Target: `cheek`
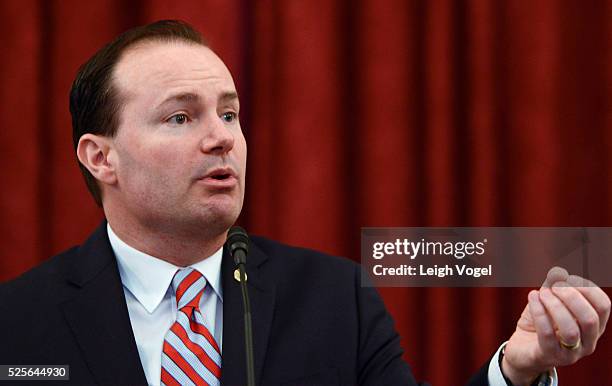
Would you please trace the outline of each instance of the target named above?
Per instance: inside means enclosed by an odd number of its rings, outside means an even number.
[[[175,187],[179,184],[179,177],[185,173],[185,165],[180,153],[176,151],[174,146],[167,145],[159,147],[149,147],[145,150],[141,149],[133,152],[126,152],[121,155],[120,170],[120,176],[122,176],[125,184],[132,185],[135,190],[153,189],[157,186],[161,188],[168,189]],[[149,192],[150,195],[156,192]]]
[[[247,146],[246,141],[243,135],[241,134],[236,140],[235,146],[238,160],[243,171],[243,173],[246,167],[247,153]]]
[[[151,180],[150,182],[158,187],[162,190],[170,191],[182,186],[182,182],[185,178],[188,170],[189,170],[185,160],[180,156],[182,155],[170,146],[166,149],[158,149],[158,151],[152,151],[146,158],[146,163],[143,167],[143,169]]]

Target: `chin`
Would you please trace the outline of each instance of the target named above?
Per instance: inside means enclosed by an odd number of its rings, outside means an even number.
[[[203,225],[209,230],[215,232],[225,232],[233,225],[239,216],[241,207],[234,204],[230,206],[216,206],[208,207],[200,214],[198,222]]]

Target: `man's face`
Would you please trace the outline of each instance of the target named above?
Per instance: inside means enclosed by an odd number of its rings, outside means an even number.
[[[112,140],[116,167],[117,183],[106,192],[121,216],[146,227],[154,227],[167,231],[186,231],[198,233],[219,233],[231,226],[239,215],[243,204],[247,148],[238,118],[239,103],[232,77],[223,62],[209,49],[203,46],[185,43],[147,42],[128,50],[118,63],[114,73],[113,85],[117,88],[122,107],[119,113],[120,120],[116,136]]]

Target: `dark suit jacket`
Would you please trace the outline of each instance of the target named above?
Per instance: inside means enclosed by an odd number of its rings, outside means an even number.
[[[253,237],[248,258],[247,271],[253,323],[256,377],[257,385],[417,385],[408,366],[401,358],[402,352],[393,323],[376,291],[371,288],[362,288],[359,266],[351,261],[308,250],[289,247],[263,238]],[[71,381],[58,384],[102,384],[133,385],[146,383],[133,334],[116,261],[103,223],[85,243],[56,256],[13,281],[0,286],[0,364],[31,365],[69,364]],[[239,284],[233,279],[233,261],[224,250],[222,274],[224,296],[222,385],[245,385],[245,364],[242,303]],[[486,385],[486,364],[472,381],[472,385]]]

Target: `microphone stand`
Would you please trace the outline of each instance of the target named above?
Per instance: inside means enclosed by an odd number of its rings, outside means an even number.
[[[238,267],[240,275],[240,284],[242,292],[242,296],[244,313],[244,322],[245,344],[246,357],[247,377],[247,386],[255,386],[254,361],[253,339],[252,330],[251,311],[246,282],[247,282],[245,265],[241,263]]]
[[[247,381],[247,386],[255,386],[254,356],[252,327],[251,314],[251,310],[247,287],[246,260],[249,244],[249,239],[245,229],[238,227],[232,227],[228,234],[227,242],[236,267],[238,272],[238,278],[240,283],[242,295],[244,316],[244,327],[245,345],[246,359]]]

